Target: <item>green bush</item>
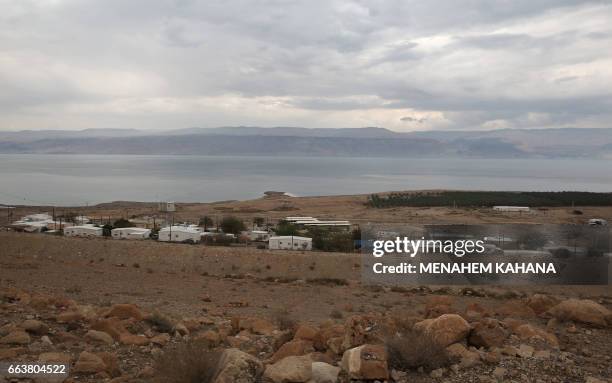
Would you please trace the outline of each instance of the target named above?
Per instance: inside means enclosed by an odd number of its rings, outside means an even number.
[[[576,192],[565,191],[561,192],[509,192],[487,191],[448,191],[435,193],[427,192],[405,193],[392,193],[383,195],[373,194],[368,197],[367,204],[372,207],[381,208],[404,206],[420,207],[441,206],[474,207],[501,205],[517,205],[534,207],[539,206],[548,206],[552,207],[567,206],[612,206],[612,193]]]
[[[229,233],[237,235],[243,231],[247,229],[244,224],[241,220],[236,217],[232,216],[227,216],[222,219],[220,226],[224,233]]]

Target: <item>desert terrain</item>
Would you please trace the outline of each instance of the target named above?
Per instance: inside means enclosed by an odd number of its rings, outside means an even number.
[[[360,281],[361,265],[360,254],[264,250],[251,247],[230,247],[74,238],[2,231],[0,235],[0,362],[66,362],[72,367],[66,382],[335,382],[361,381],[422,382],[608,382],[612,377],[612,292],[609,286],[391,286],[365,285]],[[250,201],[234,201],[206,204],[179,204],[175,219],[196,222],[201,216],[234,215],[246,220],[261,216],[273,221],[291,214],[346,219],[352,222],[455,223],[515,222],[582,223],[588,217],[612,218],[612,208],[580,207],[583,215],[577,216],[568,208],[535,209],[531,214],[494,213],[488,209],[414,208],[371,209],[364,205],[365,196],[303,197],[276,196]],[[92,216],[132,217],[155,214],[156,204],[120,202],[70,210]],[[19,213],[50,211],[37,207],[19,207]]]
[[[176,222],[187,221],[197,223],[201,217],[208,216],[216,220],[230,214],[249,222],[255,217],[261,217],[273,223],[287,216],[314,216],[324,219],[345,219],[357,224],[370,222],[374,223],[459,224],[504,223],[584,223],[590,218],[602,218],[612,222],[612,206],[580,206],[575,209],[570,207],[550,207],[534,208],[530,213],[496,212],[489,208],[457,207],[398,207],[378,209],[367,206],[367,195],[354,195],[299,197],[294,197],[281,194],[274,194],[257,199],[242,201],[224,201],[208,203],[177,203],[174,217]],[[96,219],[143,217],[149,217],[152,223],[152,217],[165,218],[164,214],[159,212],[157,203],[119,201],[90,206],[56,207],[57,215],[69,212],[81,215],[86,215]],[[54,207],[46,206],[17,206],[12,215],[17,217],[32,213],[51,212]],[[582,214],[574,214],[577,208]],[[0,221],[6,222],[6,215]],[[420,192],[438,192],[433,190]]]

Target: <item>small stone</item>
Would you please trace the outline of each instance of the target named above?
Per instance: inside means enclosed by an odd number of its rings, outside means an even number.
[[[0,339],[0,344],[10,344],[25,345],[30,343],[31,339],[28,333],[22,330],[16,330],[1,338]]]
[[[70,364],[72,360],[72,356],[66,353],[52,352],[45,353],[39,354],[38,361],[44,363],[53,363]]]
[[[440,368],[438,369],[433,370],[430,372],[430,376],[433,378],[441,378],[443,377],[446,370],[444,368]]]
[[[95,343],[101,343],[109,345],[112,345],[114,341],[112,337],[108,334],[105,332],[94,330],[90,330],[85,334],[84,338]]]
[[[149,344],[149,339],[144,336],[140,335],[134,335],[129,333],[125,333],[120,335],[119,341],[123,344],[128,345],[132,345],[141,346]]]
[[[96,355],[86,351],[82,351],[72,371],[76,373],[91,374],[95,374],[106,370],[106,365],[103,360],[103,359]]]
[[[492,374],[495,378],[500,379],[504,378],[504,377],[506,374],[507,370],[504,368],[500,367],[496,367],[493,371]]]
[[[157,335],[150,339],[151,343],[164,347],[171,339],[170,335],[166,333],[162,333]]]
[[[31,319],[27,319],[29,320],[25,320],[21,325],[21,329],[22,328],[29,333],[35,334],[38,335],[43,335],[47,334],[49,328],[46,324],[38,320]]]
[[[321,362],[313,362],[311,366],[311,383],[336,383],[338,378],[339,373],[341,369],[339,367],[333,366],[327,363]],[[399,379],[395,379],[396,381]]]
[[[531,346],[525,344],[521,344],[519,347],[517,354],[522,358],[527,358],[532,356],[534,352],[534,348]]]

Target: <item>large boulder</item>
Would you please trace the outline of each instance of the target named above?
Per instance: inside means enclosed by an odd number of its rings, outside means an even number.
[[[527,302],[527,306],[529,306],[537,315],[541,315],[559,303],[559,299],[549,295],[541,294],[535,294],[528,298]]]
[[[311,366],[311,383],[337,383],[339,373],[341,369],[337,367],[324,362],[313,362]]]
[[[286,343],[281,346],[274,354],[271,358],[270,362],[274,363],[280,360],[289,356],[299,356],[307,354],[314,350],[312,342],[304,340],[298,339]]]
[[[83,351],[80,355],[71,372],[83,374],[95,374],[101,372],[106,371],[107,367],[103,359],[96,355],[87,351]]]
[[[122,334],[121,334],[119,339],[120,343],[124,344],[125,345],[132,345],[141,346],[148,345],[151,341],[146,337],[142,335],[136,335],[128,333],[124,333]]]
[[[28,319],[23,322],[20,327],[24,329],[26,332],[38,335],[45,335],[47,334],[49,329],[47,325],[43,322],[38,320],[32,319]]]
[[[346,319],[345,326],[344,337],[341,346],[342,351],[368,343],[373,343],[379,340],[378,338],[378,334],[375,333],[375,329],[379,328],[383,318],[375,314],[368,314],[364,315],[354,315]]]
[[[342,359],[341,367],[348,375],[351,379],[374,380],[385,380],[389,378],[389,374],[385,347],[380,345],[371,345],[368,344],[350,349],[344,352]]]
[[[139,309],[137,305],[133,304],[115,304],[108,310],[102,315],[105,317],[116,317],[120,319],[127,319],[132,318],[138,320],[142,320],[145,316],[141,310]]]
[[[304,324],[303,324],[298,327],[294,336],[295,341],[299,339],[303,340],[314,341],[316,338],[318,333],[318,329],[310,325]]]
[[[327,326],[322,326],[315,337],[314,344],[315,349],[321,351],[325,351],[329,347],[328,344],[329,340],[333,338],[338,338],[343,340],[344,336],[345,329],[343,325],[339,324],[332,324]],[[338,342],[342,344],[342,341]]]
[[[275,325],[271,322],[267,320],[259,318],[233,318],[233,324],[236,332],[243,330],[246,330],[254,334],[260,335],[271,336],[274,334],[277,329]]]
[[[112,337],[107,333],[102,331],[93,330],[90,330],[85,334],[84,338],[89,341],[93,343],[100,343],[110,345],[112,345],[114,341]]]
[[[532,340],[536,339],[541,340],[554,347],[559,347],[559,343],[557,337],[553,334],[546,331],[530,324],[524,324],[518,327],[513,331],[523,340]]]
[[[220,358],[218,366],[218,370],[213,383],[253,383],[258,382],[263,370],[263,363],[256,358],[244,352],[234,348],[224,350]]]
[[[469,350],[461,343],[455,343],[447,347],[446,346],[446,351],[449,356],[459,362],[459,367],[465,368],[470,367],[476,364],[480,363],[480,355],[478,352]]]
[[[568,299],[551,308],[547,313],[560,320],[570,320],[588,324],[599,327],[605,327],[609,321],[612,321],[612,313],[605,307],[591,300]]]
[[[308,382],[312,375],[312,359],[308,356],[289,356],[273,364],[267,366],[264,372],[264,377],[275,383],[297,383]]]
[[[429,319],[419,322],[414,325],[414,329],[422,332],[430,336],[435,341],[444,347],[462,340],[467,336],[470,330],[470,326],[467,321],[457,314],[446,314],[434,319]]]
[[[508,332],[497,319],[486,318],[474,324],[468,338],[468,343],[477,347],[500,347],[508,336]]]
[[[115,340],[119,340],[121,335],[128,332],[122,323],[120,319],[114,317],[112,318],[102,319],[96,320],[91,323],[91,329],[104,332],[108,334]]]

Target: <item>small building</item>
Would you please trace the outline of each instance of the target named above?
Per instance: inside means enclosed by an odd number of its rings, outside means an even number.
[[[608,224],[609,223],[605,220],[600,218],[595,218],[593,219],[589,219],[588,224],[591,226],[607,226]]]
[[[315,217],[303,217],[294,216],[290,217],[286,217],[284,220],[292,224],[302,227],[333,227],[337,228],[350,229],[352,226],[350,222],[346,220],[321,220]]]
[[[297,236],[273,236],[269,238],[268,245],[269,249],[278,250],[312,250],[312,238]]]
[[[74,224],[63,221],[54,221],[52,216],[46,213],[34,214],[25,216],[20,220],[16,221],[8,226],[17,231],[36,233],[44,232],[48,230],[60,230]]]
[[[251,241],[267,242],[268,241],[270,237],[270,233],[268,231],[260,230],[250,230],[252,231],[245,232],[244,235],[246,235],[249,239]]]
[[[504,212],[527,212],[531,211],[529,207],[517,206],[493,206],[493,210],[495,211]]]
[[[194,243],[199,243],[201,236],[201,232],[193,228],[184,226],[173,226],[169,227],[165,227],[160,230],[158,234],[158,240],[164,242]]]
[[[149,229],[137,227],[128,227],[126,228],[118,228],[111,230],[111,235],[113,239],[130,239],[141,240],[150,238],[151,230]]]
[[[69,227],[64,229],[64,236],[81,237],[99,237],[103,236],[103,228],[91,225],[84,225],[82,226],[75,226]]]
[[[176,207],[174,202],[159,202],[158,206],[158,210],[161,212],[174,212],[176,211]]]

